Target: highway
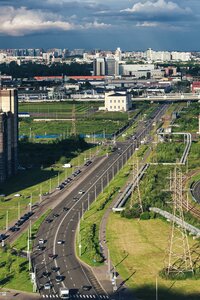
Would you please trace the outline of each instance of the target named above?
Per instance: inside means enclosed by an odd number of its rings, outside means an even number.
[[[167,108],[167,105],[160,105],[152,114],[150,119],[145,122],[141,122],[138,130],[134,138],[122,143],[116,143],[117,150],[108,156],[101,165],[100,163],[95,170],[84,174],[82,180],[73,185],[66,197],[59,203],[48,217],[49,221],[42,224],[35,240],[32,257],[33,270],[36,276],[37,290],[40,291],[42,298],[59,298],[59,287],[66,287],[70,289],[71,298],[78,299],[107,299],[111,297],[99,284],[90,268],[81,263],[76,256],[75,251],[75,244],[76,234],[80,218],[84,212],[88,209],[90,205],[109,183],[131,156],[141,142],[149,133],[152,130],[154,122],[159,120]],[[38,250],[39,239],[44,239],[44,244],[42,244],[42,250]],[[63,278],[62,282],[56,282],[55,277],[62,274]],[[45,283],[50,283],[51,289],[44,289]],[[87,290],[83,289],[84,286],[91,287]],[[47,272],[44,277],[42,272]],[[52,271],[52,267],[57,269]],[[111,299],[115,299],[113,295]]]

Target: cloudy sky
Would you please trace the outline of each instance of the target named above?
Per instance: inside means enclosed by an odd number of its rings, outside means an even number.
[[[114,49],[119,46],[124,50],[144,50],[150,47],[157,50],[200,50],[199,27],[200,29],[200,0],[73,0],[0,0],[0,48],[23,48],[41,47],[45,48],[56,47],[72,49],[77,48],[92,49],[96,48],[107,49]]]

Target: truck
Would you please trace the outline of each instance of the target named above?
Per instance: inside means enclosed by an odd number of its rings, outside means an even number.
[[[70,293],[68,292],[70,292],[68,288],[60,288],[59,293],[59,297],[62,299],[70,299]]]

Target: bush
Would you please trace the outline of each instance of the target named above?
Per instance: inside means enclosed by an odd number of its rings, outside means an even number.
[[[143,212],[142,214],[141,212],[140,219],[141,220],[149,220],[150,218],[150,213],[148,212]]]

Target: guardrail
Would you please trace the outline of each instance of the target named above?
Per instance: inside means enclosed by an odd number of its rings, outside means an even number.
[[[149,210],[159,214],[166,218],[167,219],[171,221],[175,221],[176,224],[184,228],[192,234],[198,237],[200,237],[200,229],[197,228],[184,221],[183,221],[177,217],[168,212],[162,210],[158,208],[152,207],[148,209]]]
[[[140,169],[138,173],[135,177],[132,183],[131,183],[127,186],[125,190],[119,198],[112,209],[113,212],[119,212],[125,209],[124,207],[123,207],[133,191],[137,185],[138,183],[138,181],[140,181],[148,167],[149,167],[149,164],[144,164]]]
[[[192,141],[191,134],[189,133],[180,132],[172,133],[168,133],[160,132],[160,131],[156,134],[161,135],[183,135],[187,137],[187,144],[185,148],[182,156],[180,160],[179,164],[184,165],[186,164],[187,158],[188,155],[191,147]],[[162,163],[168,165],[170,164],[174,164],[172,163]]]

